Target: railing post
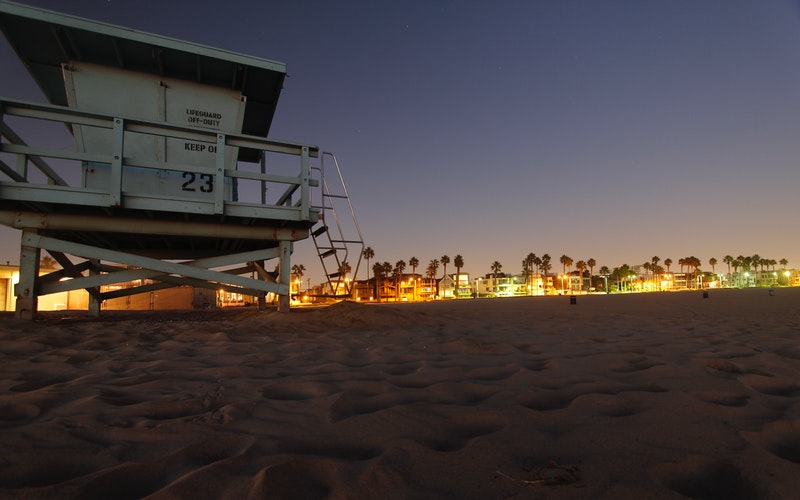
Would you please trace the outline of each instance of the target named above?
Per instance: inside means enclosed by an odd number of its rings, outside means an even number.
[[[216,165],[215,178],[214,182],[216,186],[214,190],[214,214],[224,214],[224,203],[225,181],[224,173],[225,167],[226,140],[225,135],[221,133],[217,135]]]
[[[266,181],[262,180],[260,182],[260,197],[261,205],[266,205],[266,192],[267,190]],[[262,175],[266,174],[266,151],[262,150],[260,153],[260,172]]]
[[[16,161],[16,171],[19,176],[27,183],[28,163],[28,159],[27,155],[23,154],[17,154]]]
[[[121,197],[122,185],[122,170],[124,146],[124,131],[125,123],[122,118],[114,118],[113,128],[112,151],[112,158],[109,183],[109,201],[111,206],[120,206],[122,203]]]
[[[301,150],[301,167],[300,178],[301,184],[300,188],[301,194],[301,219],[305,221],[310,219],[310,192],[309,188],[310,180],[310,169],[309,150],[308,146],[303,146]]]

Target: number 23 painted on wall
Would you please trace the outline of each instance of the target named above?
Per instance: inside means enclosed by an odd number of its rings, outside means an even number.
[[[183,172],[183,178],[185,181],[182,185],[182,190],[185,191],[196,192],[197,190],[194,183],[199,182],[199,191],[202,192],[209,193],[213,192],[214,184],[214,176],[210,174],[199,174],[199,181],[197,173],[192,172]]]

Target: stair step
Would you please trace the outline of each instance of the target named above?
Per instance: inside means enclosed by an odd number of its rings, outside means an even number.
[[[353,240],[335,239],[331,239],[332,244],[333,243],[342,243],[359,244],[363,243],[362,240]]]
[[[327,275],[329,279],[341,277],[344,273],[340,272],[336,272]]]
[[[312,236],[315,237],[316,237],[322,234],[328,230],[328,227],[324,225],[323,225],[312,232]]]
[[[324,252],[320,253],[320,257],[323,258],[328,257],[335,254],[336,253],[336,249],[331,249]]]

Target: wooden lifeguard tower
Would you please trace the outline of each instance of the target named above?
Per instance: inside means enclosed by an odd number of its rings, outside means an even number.
[[[256,297],[262,309],[271,293],[276,297],[279,311],[289,310],[292,244],[312,236],[329,280],[335,280],[348,259],[360,264],[363,243],[336,158],[313,145],[272,140],[267,137],[286,72],[285,64],[0,0],[0,28],[50,103],[43,104],[0,98],[0,223],[21,230],[20,279],[16,289],[16,317],[33,319],[40,295],[85,288],[89,293],[89,313],[98,316],[103,300],[184,285],[222,290]],[[65,128],[73,136],[74,150],[47,144],[48,131]],[[42,249],[58,262],[63,269],[39,275]],[[335,175],[325,178],[325,157]],[[274,272],[266,261],[277,260]],[[342,297],[351,290],[337,287]],[[342,213],[350,223],[340,223]]]

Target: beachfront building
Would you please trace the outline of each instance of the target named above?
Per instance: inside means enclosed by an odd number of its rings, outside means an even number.
[[[440,297],[444,298],[471,298],[473,295],[473,291],[470,279],[468,273],[459,273],[461,274],[445,275],[439,282]]]
[[[2,265],[4,266],[0,266],[0,311],[13,311],[15,306],[14,286],[19,280],[19,271],[18,266]]]
[[[751,287],[755,287],[756,285],[755,277],[749,272],[734,272],[727,275],[728,277],[726,280],[727,286],[732,287],[740,288]]]
[[[438,280],[434,278],[426,277],[422,277],[419,281],[419,285],[417,289],[417,300],[433,300],[437,298],[438,294]]]
[[[423,278],[421,274],[404,274],[401,279],[399,293],[399,300],[401,301],[408,302],[417,300],[418,294],[418,288]]]
[[[543,285],[544,291],[544,295],[554,295],[558,293],[555,286],[555,281],[556,283],[555,277],[550,275],[546,275],[543,279],[540,276],[540,281]]]
[[[478,298],[485,297],[503,297],[524,296],[532,294],[523,276],[519,275],[513,275],[511,276],[503,276],[499,277],[489,276],[482,278],[476,278],[475,283],[475,293]]]

